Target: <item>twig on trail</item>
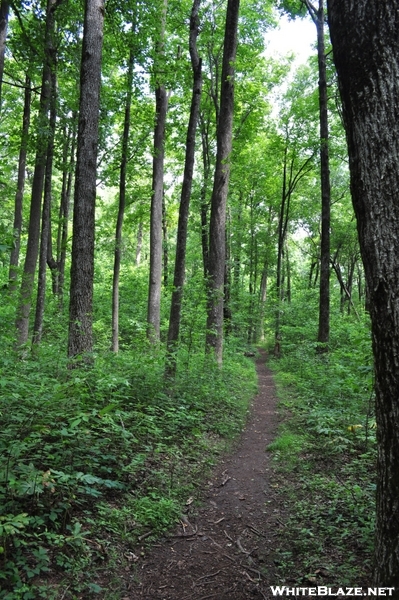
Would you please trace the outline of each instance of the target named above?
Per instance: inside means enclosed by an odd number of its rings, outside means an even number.
[[[224,470],[222,474],[223,478],[222,483],[218,486],[220,487],[224,486],[231,478],[228,474],[227,476],[227,470]]]
[[[240,566],[245,569],[250,571],[254,573],[258,576],[258,577],[260,581],[262,577],[260,572],[257,570],[251,567],[241,564]]]
[[[234,541],[232,537],[224,530],[224,533],[227,538],[232,542],[234,543]]]
[[[278,523],[284,528],[287,526],[277,517],[276,520],[277,524]]]
[[[236,560],[228,555],[224,553],[223,556],[227,558],[233,562],[237,564]]]
[[[172,535],[169,537],[174,538],[185,539],[191,541],[193,541],[196,537],[197,534],[195,533],[191,534],[178,534]]]
[[[247,556],[251,554],[251,552],[245,550],[242,545],[239,537],[236,542],[236,544],[239,549],[243,554],[247,555]]]
[[[173,534],[169,537],[178,538],[182,538],[186,539],[193,538],[197,535],[198,531],[198,526],[196,526],[195,530],[193,533],[187,534]]]
[[[238,562],[237,560],[231,557],[225,553],[222,554],[222,555],[237,565],[242,567],[243,568],[256,574],[260,581],[262,578],[261,573],[257,570],[253,568]]]
[[[211,541],[214,544],[218,547],[222,549],[222,546],[219,544],[209,536],[208,537]]]
[[[207,599],[215,597],[218,594],[209,594],[211,595],[204,596],[199,599],[200,600],[207,600]]]
[[[223,517],[221,518],[216,521],[212,522],[215,526],[216,525],[220,523],[225,520],[225,517]]]
[[[257,581],[250,577],[250,575],[245,571],[242,573],[245,574],[249,580],[253,583],[257,583]]]
[[[138,539],[140,542],[153,534],[153,531],[150,531],[138,537]]]
[[[218,570],[217,572],[205,575],[198,578],[197,581],[199,581],[208,578],[217,576],[220,572],[221,574],[221,570]]]
[[[188,519],[185,515],[181,515],[180,520],[180,524],[182,525],[183,529],[188,526],[193,527],[189,520]],[[192,500],[191,497],[189,500],[193,501]],[[187,502],[189,502],[188,500]]]
[[[261,532],[255,527],[251,525],[247,525],[248,528],[254,533],[259,536],[266,538],[266,535]]]

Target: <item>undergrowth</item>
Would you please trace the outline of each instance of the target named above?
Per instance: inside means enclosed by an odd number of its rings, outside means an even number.
[[[280,407],[286,418],[278,438],[268,448],[274,455],[281,499],[286,517],[278,535],[279,549],[274,560],[281,580],[306,585],[330,585],[368,586],[371,582],[375,508],[375,473],[376,443],[373,401],[373,371],[369,327],[367,321],[362,323],[341,314],[331,328],[333,332],[329,352],[321,354],[317,352],[317,347],[294,321],[284,327],[282,358],[270,360],[270,364],[275,373],[280,401]]]
[[[10,351],[1,357],[0,404],[0,596],[2,600],[105,597],[109,600],[120,597],[120,582],[113,572],[123,567],[121,560],[134,561],[144,542],[153,539],[172,525],[195,494],[199,484],[221,450],[242,428],[249,400],[255,391],[255,373],[253,363],[237,352],[227,357],[222,371],[202,357],[191,355],[189,369],[179,372],[173,387],[166,388],[163,375],[164,361],[161,354],[149,348],[114,355],[109,353],[96,357],[93,368],[68,370],[66,360],[52,347],[43,345],[38,355],[20,360]]]

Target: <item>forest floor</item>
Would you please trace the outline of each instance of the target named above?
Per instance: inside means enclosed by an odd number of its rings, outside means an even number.
[[[129,574],[125,574],[127,591],[122,600],[206,600],[210,599],[227,600],[268,599],[272,597],[270,585],[278,585],[274,560],[274,539],[278,530],[283,524],[282,507],[277,495],[276,485],[273,479],[272,458],[266,449],[276,435],[279,418],[276,408],[276,392],[271,371],[266,367],[266,353],[262,350],[256,361],[258,379],[258,393],[254,398],[246,427],[231,453],[223,458],[204,487],[202,506],[194,509],[188,501],[186,512],[175,531],[163,538],[147,553],[135,563]]]

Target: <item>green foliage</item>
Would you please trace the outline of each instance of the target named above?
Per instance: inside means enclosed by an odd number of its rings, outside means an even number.
[[[195,483],[204,478],[217,453],[241,430],[246,414],[248,402],[255,390],[254,365],[234,351],[222,371],[197,354],[191,356],[189,370],[181,366],[173,387],[165,389],[163,354],[150,348],[113,355],[109,353],[99,356],[92,370],[66,369],[66,361],[44,345],[34,357],[19,361],[12,353],[2,355],[0,367],[0,412],[2,420],[0,439],[0,598],[11,600],[42,597],[41,586],[48,575],[70,577],[68,585],[88,595],[95,592],[95,561],[104,559],[100,548],[110,545],[113,537],[136,545],[142,536],[150,538],[169,528],[181,513],[188,498],[195,495]],[[93,579],[81,580],[84,571],[93,573]]]
[[[289,455],[292,452],[298,452],[302,450],[303,444],[303,439],[302,437],[291,432],[285,432],[280,434],[278,438],[270,444],[268,445],[267,450],[277,454],[282,454],[285,456]]]
[[[283,533],[279,538],[280,550],[276,559],[280,576],[294,578],[298,584],[318,581],[322,564],[324,566],[322,585],[366,585],[370,578],[374,538],[376,437],[373,403],[373,373],[369,324],[366,315],[360,323],[349,316],[333,312],[331,345],[328,354],[317,354],[314,333],[316,326],[312,316],[316,312],[310,309],[312,302],[308,293],[286,310],[283,329],[282,358],[272,361],[278,385],[282,409],[288,411],[289,417],[279,437],[267,448],[274,453],[279,491],[287,516]],[[286,547],[285,540],[289,537],[290,547]]]

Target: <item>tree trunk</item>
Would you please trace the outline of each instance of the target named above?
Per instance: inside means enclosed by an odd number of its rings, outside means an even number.
[[[318,10],[309,0],[305,0],[308,11],[316,26],[317,32],[317,45],[319,80],[319,111],[320,133],[320,162],[321,184],[321,245],[319,315],[318,335],[317,340],[320,345],[319,351],[326,352],[328,348],[330,329],[330,216],[331,194],[329,162],[329,143],[328,110],[327,81],[324,33],[324,0],[319,0]]]
[[[169,378],[174,376],[176,369],[176,348],[179,337],[181,314],[181,309],[185,271],[186,249],[189,212],[195,157],[195,142],[202,88],[201,60],[198,55],[196,42],[199,30],[199,24],[198,13],[201,0],[194,0],[191,12],[190,22],[189,48],[193,73],[193,86],[189,122],[187,132],[185,162],[179,212],[173,287],[169,323],[167,346],[167,355],[166,374]]]
[[[119,202],[115,238],[114,261],[112,297],[112,352],[119,352],[119,281],[122,250],[122,230],[125,211],[126,197],[126,172],[128,160],[128,148],[130,128],[130,120],[133,89],[132,91],[134,67],[135,62],[133,49],[131,49],[129,58],[127,78],[127,93],[124,120],[124,126],[122,138],[122,147],[119,184]]]
[[[46,169],[44,187],[44,195],[42,213],[42,219],[39,260],[36,308],[32,344],[37,345],[40,343],[42,335],[46,288],[46,276],[48,255],[49,239],[51,235],[51,228],[50,224],[51,216],[52,177],[54,150],[54,140],[56,124],[56,88],[55,63],[50,67],[52,68],[51,79],[51,103],[49,129],[49,136],[47,150]]]
[[[10,257],[10,267],[9,271],[10,291],[15,291],[17,287],[17,268],[19,264],[20,242],[23,216],[22,212],[23,208],[23,198],[25,183],[25,175],[27,154],[27,150],[30,122],[31,98],[30,76],[26,75],[25,84],[23,117],[21,138],[21,142],[18,165],[17,188],[15,197],[14,218],[13,228],[14,234],[14,242]]]
[[[86,0],[80,80],[80,97],[74,203],[70,301],[68,355],[72,357],[91,352],[93,348],[92,319],[94,262],[95,211],[98,135],[101,74],[101,64],[103,37],[104,0]]]
[[[6,0],[1,0],[0,5],[0,111],[1,107],[2,94],[1,96],[3,78],[4,70],[4,64],[7,32],[9,12],[9,2]]]
[[[266,260],[263,267],[260,286],[259,297],[260,308],[259,313],[259,341],[264,343],[265,339],[265,328],[264,324],[265,318],[265,313],[267,294],[268,272],[269,269],[268,260]]]
[[[232,324],[231,292],[231,270],[230,265],[231,259],[230,234],[229,227],[226,227],[225,234],[225,256],[224,279],[224,291],[223,314],[224,324],[226,337],[231,332]]]
[[[168,103],[168,94],[161,80],[160,72],[156,72],[155,107],[155,120],[153,154],[153,168],[152,191],[150,225],[150,262],[149,285],[147,317],[147,337],[153,343],[160,341],[160,319],[162,272],[162,252],[163,248],[162,239],[162,207],[164,188],[164,149],[166,118]],[[159,59],[163,54],[163,50],[166,22],[167,0],[164,0],[157,53]]]
[[[210,293],[208,301],[206,343],[207,352],[214,351],[217,363],[221,366],[223,353],[223,296],[225,261],[225,232],[226,208],[230,171],[230,156],[232,148],[232,134],[234,103],[234,80],[238,21],[240,0],[228,0],[225,31],[219,117],[217,131],[217,151],[214,181],[211,203],[209,265]]]
[[[166,289],[168,285],[168,264],[169,260],[168,249],[168,232],[167,213],[165,200],[165,196],[163,193],[162,206],[162,249],[163,261],[162,265],[163,277],[163,285]]]
[[[50,103],[52,63],[54,59],[53,36],[55,24],[55,18],[56,0],[48,0],[47,5],[45,40],[45,60],[43,70],[38,121],[36,155],[32,187],[27,247],[21,286],[21,289],[16,321],[17,335],[17,344],[22,345],[27,342],[29,333],[29,318],[33,288],[39,248],[42,198],[45,172],[48,137],[48,112]]]
[[[208,128],[200,111],[201,135],[202,148],[203,170],[203,183],[201,189],[201,206],[200,210],[201,214],[201,241],[203,262],[204,278],[206,282],[208,281],[209,271],[209,242],[208,215],[209,205],[207,199],[207,193],[210,174],[210,165],[209,142]]]
[[[369,294],[375,373],[376,410],[378,447],[376,544],[375,553],[375,585],[396,588],[390,598],[399,599],[399,403],[398,399],[399,379],[399,182],[399,68],[398,35],[399,20],[397,0],[329,0],[328,10],[335,62],[337,71],[349,152],[352,196],[357,222],[360,245]]]
[[[67,142],[64,149],[63,162],[63,172],[61,198],[59,214],[59,226],[57,236],[57,253],[58,275],[58,285],[57,292],[58,296],[59,308],[62,309],[63,305],[64,292],[65,270],[67,244],[68,236],[69,215],[75,157],[76,143],[76,127],[77,113],[72,114],[72,120],[67,138]]]
[[[286,289],[286,298],[289,305],[291,302],[291,268],[289,255],[289,251],[287,242],[286,241],[284,252],[285,256],[285,260],[286,282],[287,280]]]

